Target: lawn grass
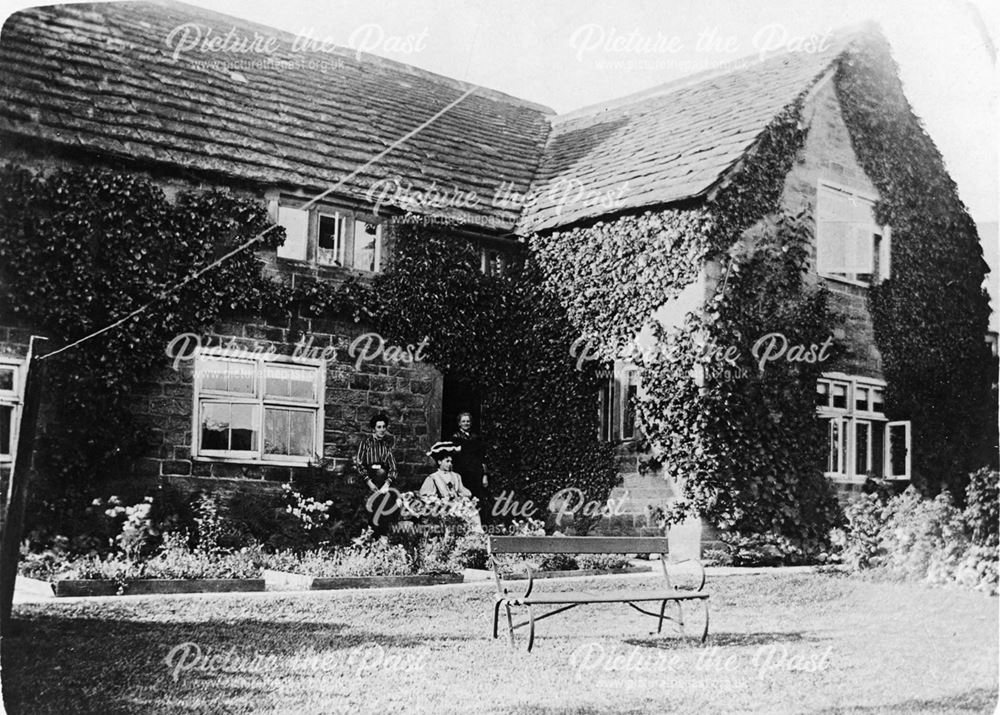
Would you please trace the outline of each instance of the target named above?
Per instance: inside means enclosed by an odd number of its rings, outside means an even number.
[[[874,583],[830,574],[725,576],[710,580],[713,628],[706,647],[670,634],[651,636],[656,622],[620,604],[592,605],[540,622],[534,652],[525,654],[523,629],[515,652],[490,637],[492,595],[486,584],[372,592],[141,597],[15,606],[18,631],[2,645],[5,708],[11,713],[284,712],[307,713],[417,712],[590,713],[618,712],[761,713],[992,712],[997,702],[998,600],[978,593],[905,584]],[[640,589],[658,586],[654,576],[639,575],[536,584],[536,591]],[[215,667],[175,670],[164,662],[172,648],[186,642],[197,643],[204,655],[216,654]],[[805,669],[763,668],[782,656]]]

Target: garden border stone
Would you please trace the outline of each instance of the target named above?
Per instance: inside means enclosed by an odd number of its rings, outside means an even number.
[[[244,592],[265,591],[265,579],[139,579],[126,582],[121,595],[176,594],[185,593]],[[50,583],[56,597],[98,596],[118,595],[119,583],[113,580],[101,579],[62,579]]]
[[[346,577],[316,577],[282,571],[264,570],[264,577],[269,590],[332,590],[362,588],[377,588],[411,586],[424,586],[461,583],[465,580],[462,573],[400,575],[396,576]]]

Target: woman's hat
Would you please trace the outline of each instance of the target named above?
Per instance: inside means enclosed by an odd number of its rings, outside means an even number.
[[[442,441],[434,444],[426,454],[435,460],[439,460],[445,457],[457,454],[461,448],[450,441]]]

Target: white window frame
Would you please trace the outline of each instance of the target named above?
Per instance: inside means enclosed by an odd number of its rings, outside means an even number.
[[[368,273],[378,273],[382,271],[382,256],[384,244],[383,232],[383,224],[379,222],[361,217],[354,216],[352,224],[351,245],[351,267],[356,270]],[[375,246],[374,255],[374,270],[370,271],[366,268],[360,268],[355,264],[357,247],[358,224],[371,224],[376,226]]]
[[[21,413],[23,406],[24,370],[27,361],[10,358],[0,358],[0,368],[13,370],[13,387],[9,390],[0,389],[0,406],[11,407],[10,442],[10,454],[0,454],[0,463],[7,464],[12,463],[15,456],[19,431]]]
[[[845,478],[847,473],[846,470],[847,439],[845,438],[846,432],[846,421],[841,416],[835,416],[828,419],[827,434],[827,450],[826,467],[824,472],[828,477],[835,478]],[[832,434],[835,424],[839,438],[838,460],[832,471],[830,468],[830,459],[833,443]]]
[[[872,420],[862,419],[855,419],[851,421],[851,434],[852,466],[854,473],[859,479],[866,476],[873,470],[874,465],[873,456],[874,426]],[[857,468],[858,459],[857,448],[857,441],[859,429],[863,427],[866,428],[868,435],[864,462],[866,466],[864,470],[859,474]]]
[[[348,269],[371,275],[382,272],[385,266],[385,223],[378,217],[365,213],[327,206],[316,207],[305,211],[272,198],[269,205],[271,219],[286,229],[286,243],[277,249],[278,258],[319,267]],[[354,265],[358,224],[374,224],[377,228],[375,243],[375,271]],[[320,249],[319,244],[320,218],[331,218],[339,222],[340,233],[334,249]]]
[[[638,399],[641,380],[639,369],[633,366],[626,366],[620,371],[621,378],[618,382],[620,386],[619,407],[620,418],[619,423],[619,437],[624,441],[635,439],[638,428],[634,421],[632,425],[626,424],[626,417],[628,413],[629,401],[628,393],[630,386],[635,385],[636,389],[636,397]]]
[[[597,413],[598,417],[597,434],[598,440],[604,442],[613,442],[616,438],[614,431],[615,422],[614,418],[616,385],[615,377],[613,373],[604,379],[597,391]]]
[[[325,400],[325,361],[296,358],[295,360],[265,359],[261,357],[239,358],[227,356],[223,351],[207,349],[198,352],[195,358],[191,457],[200,461],[217,461],[282,466],[299,466],[308,464],[323,455],[324,404]],[[255,407],[257,412],[254,422],[257,438],[256,448],[252,450],[218,450],[201,448],[201,434],[203,406],[208,404],[245,404]],[[314,417],[314,443],[310,455],[270,455],[265,452],[265,424],[267,408],[279,408],[312,413]],[[308,369],[313,372],[314,386],[314,399],[308,401],[299,399],[265,396],[265,382],[268,369]],[[203,387],[204,365],[208,360],[248,366],[253,372],[253,392],[244,394],[213,390]]]
[[[904,481],[911,480],[912,441],[910,421],[891,421],[886,424],[885,428],[883,473],[886,479]],[[891,454],[891,431],[893,427],[903,427],[906,453],[905,460],[905,473],[901,475],[894,475],[891,470],[892,465]]]
[[[881,456],[884,478],[890,478],[888,469],[889,441],[888,435],[889,425],[911,424],[907,421],[890,423],[885,413],[873,410],[875,390],[881,391],[884,399],[886,384],[884,380],[834,372],[822,374],[817,382],[827,384],[827,405],[817,405],[817,417],[824,420],[837,420],[841,422],[842,455],[839,471],[829,471],[830,432],[827,436],[827,460],[824,466],[824,473],[835,481],[860,483],[865,480],[867,471],[873,471],[881,457],[874,451],[876,423],[881,424],[884,431]],[[869,424],[868,454],[865,459],[868,469],[864,474],[857,471],[857,424]],[[833,384],[846,385],[845,408],[833,407]],[[868,391],[868,398],[864,409],[857,409],[857,393],[860,388]],[[910,456],[908,441],[907,448],[907,471],[905,476],[894,477],[901,480],[910,478],[909,462]],[[909,427],[907,427],[907,441],[909,438]]]
[[[510,256],[504,251],[494,247],[483,246],[480,250],[481,264],[480,269],[483,274],[489,276],[503,276],[510,270]],[[490,258],[495,254],[497,267],[495,271],[491,268],[492,263]]]
[[[852,201],[859,200],[874,204],[878,201],[878,197],[868,192],[849,187],[821,178],[817,184],[815,226],[816,273],[821,277],[858,286],[869,287],[891,277],[891,228],[887,225],[880,225],[875,222],[874,215],[870,224],[848,225],[848,233],[863,230],[869,238],[878,233],[881,237],[878,258],[878,274],[873,276],[873,281],[862,280],[856,277],[864,273],[836,272],[821,269],[820,262],[821,242],[823,238],[822,224],[820,220],[820,205],[822,196],[825,190],[848,195]],[[873,252],[872,261],[876,258]]]
[[[333,267],[347,267],[346,257],[348,226],[351,222],[345,215],[338,211],[330,211],[320,210],[315,213],[315,227],[311,232],[313,237],[312,242],[315,246],[315,260],[318,265]],[[319,247],[320,226],[324,218],[333,219],[340,228],[336,236],[335,249],[327,249]],[[331,254],[329,261],[325,258],[327,254]]]

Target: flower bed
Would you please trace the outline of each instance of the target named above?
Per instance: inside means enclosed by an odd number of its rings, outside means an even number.
[[[54,594],[59,597],[129,595],[223,592],[252,592],[265,590],[265,579],[146,579],[130,580],[124,583],[114,580],[95,579],[87,580],[61,579],[52,583]]]

